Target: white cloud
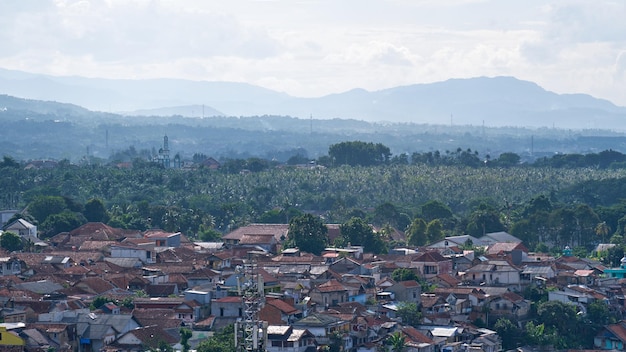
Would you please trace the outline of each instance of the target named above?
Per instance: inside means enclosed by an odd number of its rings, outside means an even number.
[[[0,2],[0,67],[62,75],[81,75],[95,77],[176,77],[200,80],[222,80],[243,81],[301,96],[316,96],[358,88],[374,90],[395,86],[464,77],[506,75],[535,81],[547,89],[570,93],[577,92],[588,93],[626,105],[626,96],[617,93],[625,91],[624,52],[626,45],[626,2],[614,0],[538,0],[516,1],[486,0],[309,0],[303,1],[281,0],[202,0],[59,0],[55,2],[24,0]]]

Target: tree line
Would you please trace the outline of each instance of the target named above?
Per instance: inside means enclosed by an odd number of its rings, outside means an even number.
[[[383,145],[353,142],[329,147],[329,168],[255,166],[250,165],[278,165],[273,161],[255,160],[256,164],[247,164],[249,173],[237,172],[240,166],[218,170],[200,169],[167,169],[145,160],[137,159],[129,169],[100,165],[77,165],[62,162],[54,169],[24,169],[23,164],[6,155],[0,163],[0,203],[3,208],[23,209],[39,227],[44,238],[75,228],[88,221],[101,221],[115,227],[143,230],[156,227],[169,231],[181,231],[191,237],[217,240],[223,233],[252,222],[283,223],[307,213],[321,215],[326,223],[348,224],[353,219],[360,219],[389,233],[395,230],[406,231],[408,245],[427,244],[447,235],[470,234],[476,237],[488,232],[507,231],[524,240],[531,249],[546,243],[555,248],[566,245],[583,248],[587,251],[600,242],[624,243],[626,205],[620,196],[626,186],[624,169],[614,167],[622,154],[608,150],[585,158],[594,161],[593,166],[561,167],[522,165],[514,153],[505,153],[491,163],[505,163],[507,167],[478,167],[461,163],[440,164],[425,162],[396,163]],[[476,159],[477,152],[458,150],[440,159]],[[351,155],[360,155],[350,166],[340,161],[353,160],[343,154],[352,149]],[[343,244],[356,244],[359,240],[345,236]],[[370,238],[366,243],[377,243]]]

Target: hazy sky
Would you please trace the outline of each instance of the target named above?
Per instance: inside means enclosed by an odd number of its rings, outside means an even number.
[[[620,0],[519,0],[196,0],[156,0],[152,1],[108,0],[62,1],[21,0],[0,2],[0,67],[38,73],[110,78],[181,78],[197,80],[245,82],[303,97],[313,97],[360,88],[371,90],[457,78],[506,75],[536,82],[544,88],[560,93],[586,93],[626,106],[626,1]]]

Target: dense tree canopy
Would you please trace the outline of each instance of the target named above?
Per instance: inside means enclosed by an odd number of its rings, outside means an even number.
[[[236,350],[234,334],[234,325],[231,324],[223,329],[214,333],[211,337],[207,339],[202,341],[197,347],[197,352],[231,352]]]
[[[360,218],[352,218],[347,222],[340,225],[340,231],[345,243],[346,244],[358,246],[363,246],[365,252],[373,253],[375,254],[386,253],[387,249],[386,244],[379,234],[375,233],[371,225],[370,225],[364,220]]]
[[[300,250],[318,255],[325,249],[328,244],[328,229],[324,224],[319,217],[307,213],[303,215],[292,218],[289,224],[289,237],[294,246],[298,247]]]
[[[386,163],[369,166],[315,168],[277,167],[270,161],[268,167],[254,168],[255,158],[245,159],[237,168],[184,170],[167,169],[138,158],[131,169],[94,165],[77,166],[62,161],[53,169],[25,169],[9,163],[2,170],[0,203],[13,209],[26,209],[45,237],[73,224],[102,219],[109,225],[122,228],[143,230],[154,227],[172,231],[182,231],[191,238],[218,239],[220,234],[253,222],[286,223],[303,212],[323,214],[324,222],[344,224],[354,217],[383,228],[372,243],[379,252],[395,229],[405,231],[416,217],[422,218],[427,224],[427,236],[416,242],[416,237],[409,238],[413,244],[422,243],[447,235],[473,234],[479,236],[485,233],[504,230],[522,238],[530,249],[547,242],[551,246],[584,246],[588,249],[600,241],[623,244],[626,224],[626,204],[621,198],[626,169],[613,167],[601,168],[600,155],[593,157],[595,167],[582,169],[573,167],[556,169],[552,166],[516,165],[505,169],[484,164],[469,166],[458,161],[475,159],[476,152],[458,148],[454,151],[427,154],[434,158],[449,159],[448,163]],[[598,232],[598,224],[606,223],[606,228]],[[617,157],[612,151],[603,155]],[[383,246],[375,245],[381,239]]]
[[[328,154],[335,165],[365,166],[380,165],[386,163],[389,159],[391,155],[390,148],[380,143],[375,144],[370,142],[353,141],[351,142],[343,142],[331,145],[329,148]]]
[[[0,246],[10,252],[17,251],[21,250],[23,248],[23,244],[20,236],[12,232],[5,232],[0,235]]]

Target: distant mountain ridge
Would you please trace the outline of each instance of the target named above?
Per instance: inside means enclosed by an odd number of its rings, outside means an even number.
[[[168,116],[180,114],[184,116],[249,116],[278,115],[302,118],[329,119],[333,118],[352,119],[374,122],[488,126],[551,127],[571,129],[609,129],[626,131],[626,108],[585,94],[558,94],[545,90],[535,83],[510,77],[481,77],[465,79],[452,79],[440,82],[402,86],[372,92],[360,89],[314,98],[300,98],[245,83],[196,81],[173,79],[123,80],[76,77],[57,77],[0,69],[0,93],[18,97],[75,104],[91,110],[142,115]]]

